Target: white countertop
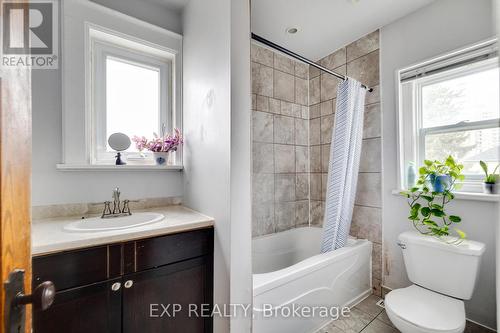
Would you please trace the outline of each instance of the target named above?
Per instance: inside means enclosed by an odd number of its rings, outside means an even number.
[[[64,225],[81,219],[81,216],[34,220],[32,224],[32,255],[36,256],[69,250],[138,239],[158,236],[167,234],[204,228],[213,226],[214,222],[213,218],[207,216],[182,206],[177,205],[160,208],[155,208],[147,209],[148,212],[156,212],[161,213],[166,217],[158,222],[142,226],[119,230],[92,232],[70,232],[63,230]]]

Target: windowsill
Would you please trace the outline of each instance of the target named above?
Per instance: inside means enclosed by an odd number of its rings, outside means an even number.
[[[488,194],[477,192],[454,192],[455,196],[455,199],[460,200],[485,201],[488,202],[500,202],[500,194]],[[404,191],[402,190],[393,190],[392,193],[393,195],[397,195],[399,196],[401,191]]]
[[[56,167],[57,170],[66,171],[183,171],[183,165],[169,165],[165,166],[159,165],[135,165],[131,164],[123,165],[106,165],[84,164],[57,164]]]

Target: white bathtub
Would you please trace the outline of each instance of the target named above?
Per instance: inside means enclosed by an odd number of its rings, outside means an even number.
[[[350,239],[346,247],[327,253],[321,254],[320,249],[322,233],[322,228],[302,227],[253,239],[253,306],[254,310],[253,333],[281,332],[294,333],[304,333],[313,332],[331,320],[320,315],[312,316],[269,316],[271,309],[278,310],[295,305],[301,307],[340,307],[353,305],[367,296],[371,293],[371,261],[372,243],[366,240],[360,240]]]

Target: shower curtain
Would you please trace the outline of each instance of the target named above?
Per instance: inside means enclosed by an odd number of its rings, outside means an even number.
[[[349,233],[356,191],[363,131],[364,108],[366,89],[356,80],[350,78],[340,83],[338,87],[334,127],[332,135],[328,173],[323,229],[322,252],[328,252],[345,246]]]

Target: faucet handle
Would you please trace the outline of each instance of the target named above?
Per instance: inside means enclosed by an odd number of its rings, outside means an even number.
[[[130,210],[129,204],[130,200],[124,200],[123,202],[122,213],[130,215],[132,215],[132,214]]]
[[[120,191],[119,187],[116,187],[113,191],[113,196],[112,196],[115,201],[119,200],[120,195]]]

